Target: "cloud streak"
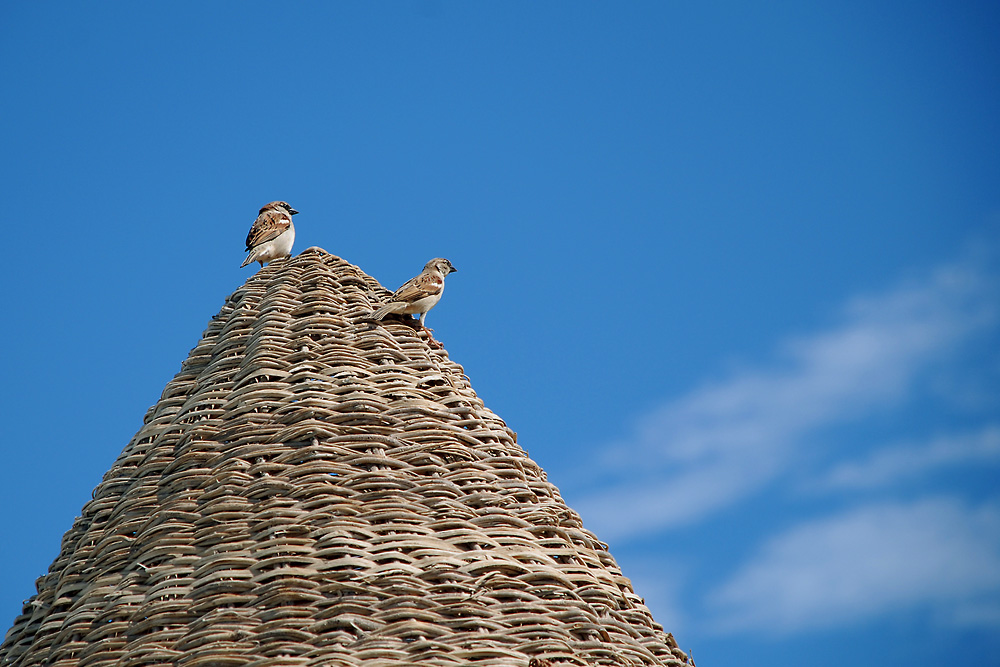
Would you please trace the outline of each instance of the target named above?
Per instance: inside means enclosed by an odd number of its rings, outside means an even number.
[[[996,281],[972,264],[942,267],[926,279],[879,294],[853,300],[844,309],[840,322],[829,330],[786,340],[780,347],[774,368],[744,371],[671,401],[642,420],[630,441],[609,448],[601,465],[601,478],[571,490],[573,502],[590,526],[609,539],[624,539],[699,520],[743,500],[786,473],[796,460],[797,452],[825,428],[846,423],[898,405],[909,397],[920,374],[956,349],[970,334],[995,322]]]
[[[802,525],[768,542],[751,561],[708,597],[716,614],[713,629],[719,633],[751,631],[780,635],[798,631],[854,623],[900,608],[921,605],[931,606],[945,621],[959,625],[1000,626],[1000,505],[967,507],[952,499],[927,499],[911,504],[885,504],[867,507]]]
[[[974,464],[1000,464],[1000,425],[993,424],[974,432],[941,436],[929,442],[882,448],[864,460],[838,464],[819,485],[827,489],[846,490],[879,488],[905,481],[947,467]]]

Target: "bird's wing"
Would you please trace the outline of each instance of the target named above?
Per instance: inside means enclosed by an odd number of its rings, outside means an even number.
[[[276,238],[290,227],[290,219],[286,216],[275,210],[266,210],[259,215],[252,226],[248,234],[246,241],[247,250],[272,240]]]
[[[440,275],[435,272],[431,273],[422,273],[408,281],[393,294],[391,301],[411,303],[417,301],[426,297],[438,295],[443,291],[444,282]]]

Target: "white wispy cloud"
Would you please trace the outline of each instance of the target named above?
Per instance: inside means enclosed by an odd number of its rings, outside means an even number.
[[[1000,506],[991,504],[971,508],[954,499],[938,498],[907,504],[884,504],[860,508],[838,516],[807,523],[769,541],[752,560],[710,595],[709,602],[715,613],[713,630],[725,634],[750,631],[780,634],[860,622],[897,609],[925,605],[941,620],[955,624],[1000,627]]]
[[[910,443],[879,449],[863,460],[842,463],[833,468],[819,484],[820,487],[838,489],[876,488],[885,486],[949,467],[973,464],[1000,464],[1000,425],[992,424],[973,432],[939,436],[926,443]]]
[[[788,339],[781,344],[772,367],[744,371],[670,401],[641,421],[631,439],[609,449],[600,464],[599,480],[567,487],[567,493],[590,527],[607,539],[623,539],[698,520],[748,497],[785,473],[797,462],[796,453],[823,429],[883,411],[906,400],[914,390],[916,381],[929,366],[953,352],[970,334],[994,323],[997,281],[972,261],[940,268],[924,279],[881,293],[853,299],[845,307],[839,322],[828,330]]]

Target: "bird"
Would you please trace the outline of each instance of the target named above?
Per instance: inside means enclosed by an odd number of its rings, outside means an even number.
[[[263,267],[265,263],[275,259],[290,256],[295,234],[292,216],[299,213],[285,201],[274,201],[263,206],[249,232],[246,241],[246,250],[249,254],[240,267],[242,268],[255,261]]]
[[[388,302],[373,312],[371,319],[379,321],[389,314],[419,314],[419,326],[430,331],[425,325],[426,315],[440,300],[443,293],[445,276],[456,271],[451,262],[443,258],[434,258],[427,262],[422,272],[402,285],[390,298]]]

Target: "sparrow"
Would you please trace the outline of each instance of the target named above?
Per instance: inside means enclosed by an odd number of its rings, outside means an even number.
[[[456,271],[449,260],[442,258],[435,258],[427,262],[422,272],[402,285],[391,297],[389,302],[377,309],[372,316],[372,320],[380,320],[389,314],[420,314],[419,323],[422,328],[427,328],[424,323],[426,315],[439,301],[443,293],[445,276]]]
[[[279,258],[290,256],[295,234],[292,216],[299,213],[285,201],[274,201],[263,206],[249,232],[246,241],[246,250],[249,254],[241,266],[242,268],[255,261],[263,267],[264,263]]]

